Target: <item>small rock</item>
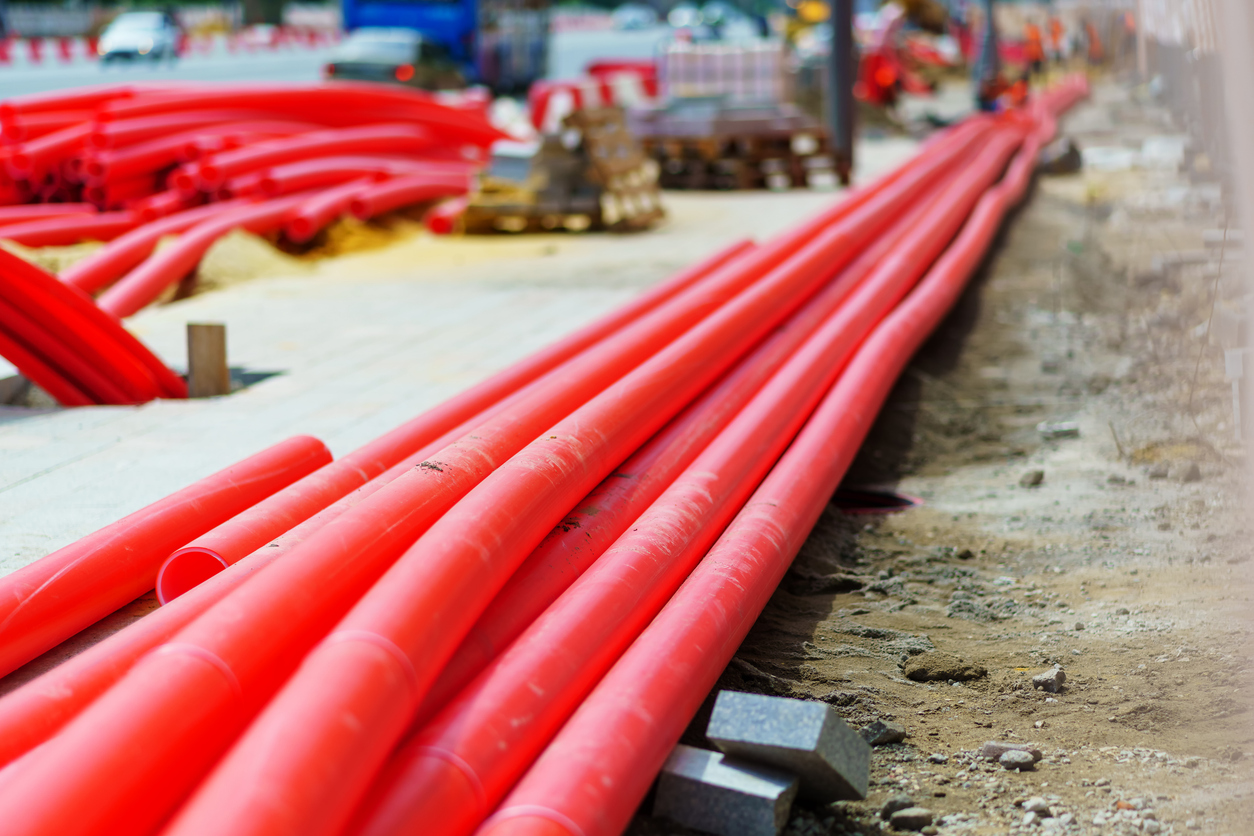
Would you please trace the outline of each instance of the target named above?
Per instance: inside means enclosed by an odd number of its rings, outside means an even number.
[[[919,831],[932,824],[933,814],[929,809],[921,807],[910,807],[894,812],[889,820],[892,827],[902,830]]]
[[[902,725],[883,720],[877,720],[861,729],[860,734],[867,743],[872,746],[884,745],[903,741],[907,736],[907,731]]]
[[[1189,483],[1201,481],[1202,475],[1199,465],[1195,462],[1189,462],[1180,476],[1180,480],[1185,483]]]
[[[1078,423],[1074,422],[1042,422],[1036,426],[1038,431],[1046,440],[1051,440],[1067,438],[1076,438],[1080,436],[1080,429]]]
[[[1044,470],[1032,470],[1024,473],[1019,480],[1019,485],[1025,488],[1036,487],[1040,486],[1043,482],[1045,475]]]
[[[1128,479],[1122,475],[1112,474],[1107,477],[1107,483],[1114,485],[1128,485]]]
[[[998,761],[1006,770],[1015,770],[1019,771],[1030,770],[1034,768],[1036,760],[1031,753],[1020,750],[1010,750],[1001,755]]]
[[[1169,471],[1168,464],[1160,462],[1151,466],[1147,472],[1148,478],[1152,480],[1165,479],[1169,476]]]
[[[1034,762],[1043,759],[1043,753],[1037,748],[1022,744],[994,741],[987,741],[981,748],[979,754],[989,760],[998,760],[1005,753],[1011,751],[1026,752],[1033,757]]]
[[[1032,677],[1032,684],[1034,689],[1041,689],[1051,693],[1058,693],[1061,689],[1066,680],[1066,675],[1062,668],[1056,666],[1050,670]]]
[[[1185,829],[1195,831],[1201,829],[1199,823],[1194,819],[1188,819],[1185,823]]]
[[[908,794],[900,793],[889,798],[882,807],[880,813],[882,819],[889,820],[893,813],[906,809],[914,807],[915,803],[914,799]]]
[[[1036,813],[1043,818],[1051,817],[1053,815],[1048,803],[1044,798],[1038,796],[1032,797],[1025,801],[1022,806],[1025,811]]]
[[[906,677],[914,681],[967,681],[987,676],[987,669],[980,665],[967,662],[951,654],[935,651],[922,653],[910,658],[903,666],[903,672]]]
[[[1085,630],[1086,626],[1083,622],[1076,622],[1074,625],[1074,631],[1081,631]]]
[[[1040,818],[1036,812],[1028,812],[1023,816],[1022,823],[1023,827],[1030,827],[1036,824]]]
[[[1185,759],[1184,764],[1185,767],[1191,769],[1199,767],[1202,762],[1201,757],[1191,756]]]
[[[961,560],[969,560],[973,558],[974,554],[971,549],[963,549],[955,556]]]
[[[948,756],[942,753],[934,753],[928,756],[928,761],[937,764],[943,764],[947,763],[949,759]]]
[[[1143,833],[1150,834],[1156,834],[1160,833],[1162,829],[1162,825],[1154,819],[1146,819],[1142,821],[1141,829]]]
[[[940,833],[939,829],[934,825],[930,825],[923,828],[920,832],[924,836],[936,836]]]
[[[1115,615],[1130,615],[1130,610],[1125,607],[1121,607],[1116,610]]]

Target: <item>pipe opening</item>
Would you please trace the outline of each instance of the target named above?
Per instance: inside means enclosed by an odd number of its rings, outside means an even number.
[[[156,584],[156,592],[159,603],[164,605],[227,568],[226,562],[212,551],[196,547],[189,547],[174,554],[164,563],[158,573]]]

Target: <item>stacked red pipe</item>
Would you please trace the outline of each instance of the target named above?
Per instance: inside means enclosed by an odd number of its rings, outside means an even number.
[[[1082,79],[1045,94],[1026,111],[971,120],[934,140],[910,163],[797,228],[763,245],[737,244],[643,296],[640,300],[345,457],[315,470],[209,530],[189,535],[155,578],[165,607],[0,700],[0,813],[9,834],[328,834],[614,834],[622,831],[664,759],[774,589],[838,482],[900,370],[953,303],[1028,181],[1039,146],[1053,134],[1054,117],[1086,93]]]
[[[0,237],[31,247],[68,245],[90,240],[109,242],[62,273],[63,289],[49,288],[49,276],[11,256],[0,257],[0,354],[64,405],[140,403],[155,397],[184,397],[186,389],[151,353],[123,331],[117,320],[135,314],[192,271],[213,242],[236,228],[260,234],[281,231],[297,244],[307,242],[343,214],[365,219],[408,206],[464,195],[490,144],[503,136],[488,123],[481,98],[468,97],[462,103],[395,86],[340,82],[315,85],[115,85],[11,98],[0,103],[0,205]],[[39,284],[58,305],[35,310],[13,302],[22,282]],[[108,338],[76,338],[64,320],[85,316]],[[157,241],[167,234],[180,234],[176,244],[154,255]],[[102,293],[95,312],[85,311],[83,293]],[[136,362],[150,370],[148,382],[125,369]],[[125,344],[126,351],[108,349],[108,340]]]

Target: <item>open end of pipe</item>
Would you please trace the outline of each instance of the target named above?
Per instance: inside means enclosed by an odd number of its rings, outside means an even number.
[[[194,178],[188,172],[177,172],[171,179],[171,184],[174,188],[183,193],[193,193],[197,190]]]
[[[201,182],[209,189],[215,188],[221,185],[222,181],[222,175],[221,171],[218,167],[211,164],[201,164],[199,168],[198,175]]]
[[[83,166],[83,170],[87,177],[94,178],[103,178],[107,172],[107,168],[100,160],[92,159],[87,161]]]
[[[199,547],[187,547],[175,552],[162,566],[157,576],[156,591],[159,603],[164,605],[227,568],[227,563],[213,551]]]
[[[369,216],[369,208],[366,202],[359,198],[354,200],[350,203],[349,210],[352,215],[360,220],[366,220]]]
[[[923,505],[924,501],[919,498],[887,490],[868,488],[839,488],[829,502],[842,513],[851,515],[888,514]]]
[[[289,222],[286,229],[287,237],[291,240],[298,243],[303,243],[311,239],[315,233],[314,225],[309,219],[302,217],[296,217]]]

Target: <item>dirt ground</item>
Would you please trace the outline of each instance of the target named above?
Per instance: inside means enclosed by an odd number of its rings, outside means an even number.
[[[925,500],[922,506],[891,515],[850,515],[830,508],[718,686],[826,701],[855,729],[881,719],[905,726],[905,741],[874,747],[869,798],[825,808],[795,804],[788,836],[891,833],[879,813],[887,798],[904,793],[935,816],[926,833],[1197,833],[1239,835],[1254,832],[1254,733],[1250,708],[1250,555],[1239,477],[1245,452],[1234,436],[1231,388],[1224,378],[1224,345],[1235,345],[1230,315],[1241,295],[1239,248],[1203,248],[1203,230],[1223,228],[1226,215],[1203,158],[1178,167],[1170,152],[1176,130],[1139,92],[1107,82],[1063,126],[1093,161],[1080,174],[1042,177],[965,296],[899,382],[845,484],[887,486]],[[991,740],[1035,745],[1045,755],[1032,771],[1012,772],[975,754]],[[1058,665],[1067,677],[1058,694],[1034,689],[1031,678]],[[688,832],[642,814],[632,828],[638,835]],[[1053,815],[1025,823],[1025,799],[1043,797]],[[1078,424],[1079,437],[1046,438],[1041,422]],[[684,739],[713,749],[702,736],[710,699]],[[1120,151],[1141,151],[1134,169],[1118,163]]]

